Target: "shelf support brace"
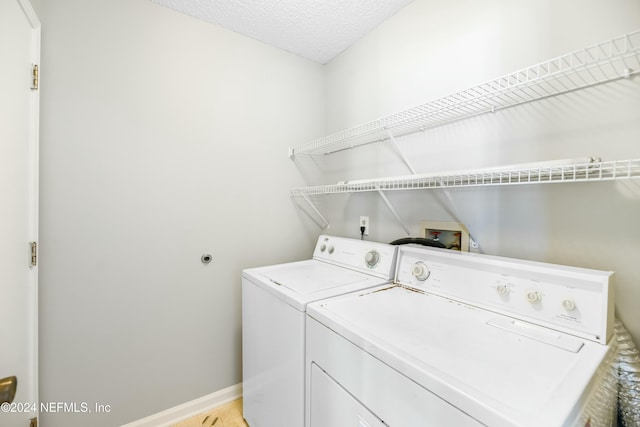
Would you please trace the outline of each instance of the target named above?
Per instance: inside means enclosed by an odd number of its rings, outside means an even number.
[[[462,224],[466,227],[469,234],[471,240],[473,235],[472,235],[467,224],[460,220],[459,216],[457,214],[457,210],[458,210],[449,190],[442,180],[443,179],[439,179],[441,193],[445,196],[448,205],[440,200],[440,204],[444,209],[451,217],[455,222]]]
[[[396,220],[404,230],[407,236],[409,236],[412,234],[410,232],[403,222],[391,203],[390,202],[383,191],[381,190],[377,190],[382,199],[385,203],[389,209]]]
[[[442,193],[445,197],[448,202],[449,206],[448,207],[443,205],[443,207],[456,222],[461,223],[461,222],[456,214],[456,206],[447,187],[444,183],[442,179],[437,179],[440,184],[440,189]]]
[[[323,229],[327,229],[328,228],[330,224],[326,219],[320,212],[316,207],[315,205],[309,198],[306,194],[302,193],[301,194],[301,195],[306,202],[319,218],[323,221],[325,225],[324,225]]]
[[[415,170],[407,158],[403,153],[400,148],[395,138],[387,128],[384,128],[384,129],[396,151],[401,158],[412,174],[416,174]]]

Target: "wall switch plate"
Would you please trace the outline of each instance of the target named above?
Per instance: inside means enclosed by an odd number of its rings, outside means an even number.
[[[370,227],[369,218],[368,216],[360,216],[360,222],[359,227],[365,227],[364,234],[364,236],[368,236],[370,231]]]

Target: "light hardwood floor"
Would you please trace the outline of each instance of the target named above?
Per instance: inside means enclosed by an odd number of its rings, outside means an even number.
[[[209,411],[184,420],[170,427],[248,427],[243,418],[242,413],[242,399],[238,399],[225,405]]]

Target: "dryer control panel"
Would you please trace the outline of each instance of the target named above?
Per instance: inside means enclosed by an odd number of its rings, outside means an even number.
[[[408,287],[492,311],[532,323],[562,331],[605,344],[613,332],[613,286],[611,282],[612,273],[601,271],[477,254],[457,253],[430,248],[406,248],[399,249],[396,277],[396,283]]]
[[[323,261],[348,268],[358,270],[381,278],[392,279],[394,275],[397,247],[392,245],[381,243],[345,238],[321,235],[317,241],[313,256],[314,259]]]

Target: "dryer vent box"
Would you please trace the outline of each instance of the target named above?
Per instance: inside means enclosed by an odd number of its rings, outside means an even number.
[[[420,227],[423,232],[423,237],[431,239],[438,240],[449,249],[468,252],[469,248],[469,232],[463,224],[453,222],[431,221],[425,220],[420,223]]]

